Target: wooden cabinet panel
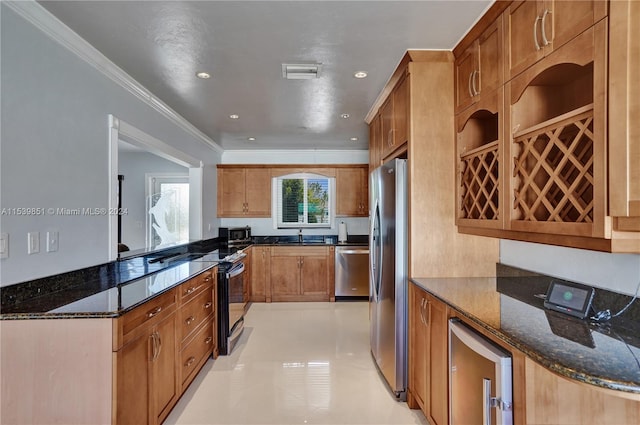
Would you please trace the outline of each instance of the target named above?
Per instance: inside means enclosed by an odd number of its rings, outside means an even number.
[[[407,402],[410,408],[420,408],[426,414],[426,402],[427,352],[427,333],[425,311],[426,297],[426,293],[412,283],[409,287],[409,314],[408,365],[409,373]]]
[[[178,373],[176,366],[177,356],[176,332],[177,328],[175,314],[171,314],[156,326],[155,331],[157,336],[156,355],[151,357],[151,371],[150,391],[151,397],[152,415],[151,419],[157,424],[161,424],[170,411],[178,397],[179,388]]]
[[[388,151],[393,150],[393,129],[394,121],[393,116],[394,112],[393,105],[393,96],[391,95],[383,105],[380,110],[381,130],[381,159],[384,160]]]
[[[270,262],[271,254],[269,246],[252,246],[253,251],[251,261],[251,285],[250,298],[252,302],[271,302],[270,279]],[[267,295],[267,289],[269,292]]]
[[[470,106],[474,100],[473,98],[474,94],[472,86],[472,80],[475,76],[473,72],[477,72],[477,51],[478,47],[477,43],[473,43],[460,57],[456,59],[455,69],[456,99],[456,111],[459,112]]]
[[[338,168],[336,171],[336,216],[368,216],[368,170],[366,166],[361,167],[347,168]]]
[[[301,293],[304,295],[328,295],[328,281],[329,277],[327,271],[327,263],[328,261],[326,256],[305,256],[300,258],[301,274],[300,278],[301,280]]]
[[[284,297],[300,294],[300,257],[279,256],[275,252],[271,257],[271,287],[272,299],[276,302],[278,297]]]
[[[210,317],[199,329],[180,354],[180,363],[182,387],[183,391],[195,377],[200,367],[212,353],[214,343],[213,330],[213,317]]]
[[[217,207],[218,217],[270,217],[271,211],[271,179],[270,170],[265,168],[222,167],[218,166],[218,188]]]
[[[378,167],[381,163],[382,137],[381,118],[380,114],[377,114],[370,123],[369,128],[369,169],[372,170]]]
[[[428,355],[427,368],[428,366],[427,388],[429,412],[429,422],[433,425],[443,425],[448,424],[448,318],[448,309],[446,305],[433,297],[427,294],[428,312],[428,319],[427,324],[428,330]]]
[[[117,400],[116,405],[115,420],[117,424],[130,425],[149,424],[149,389],[150,373],[148,365],[150,354],[151,338],[149,334],[143,334],[131,341],[120,349],[116,354],[116,394]]]
[[[394,150],[408,141],[409,131],[408,121],[409,117],[409,89],[410,79],[405,76],[398,84],[394,90],[392,95],[393,99],[393,142],[390,151]]]
[[[334,276],[333,247],[320,246],[278,247],[271,248],[270,267],[271,271],[270,278],[272,301],[329,301],[334,299],[332,282]]]
[[[505,13],[506,38],[507,42],[507,73],[510,79],[534,64],[544,56],[544,50],[542,49],[540,33],[540,23],[543,6],[541,2],[528,0],[530,1],[514,1],[508,8]]]
[[[181,306],[180,311],[181,342],[183,342],[190,337],[203,322],[207,318],[214,312],[213,301],[213,293],[210,286],[206,286],[207,290],[201,291],[197,296]]]

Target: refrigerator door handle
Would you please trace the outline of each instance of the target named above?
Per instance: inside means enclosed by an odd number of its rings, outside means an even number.
[[[373,301],[377,303],[379,300],[379,293],[381,277],[383,246],[381,242],[380,225],[380,210],[378,200],[375,201],[371,232],[371,248],[373,252],[370,258],[371,267],[372,291]]]

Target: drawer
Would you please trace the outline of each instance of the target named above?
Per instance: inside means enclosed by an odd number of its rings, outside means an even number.
[[[212,353],[214,344],[213,331],[213,316],[211,319],[199,329],[195,335],[184,348],[181,352],[180,359],[181,376],[183,388],[191,381],[201,366]]]
[[[144,329],[143,325],[151,326],[175,310],[177,302],[177,295],[175,289],[173,289],[150,300],[122,316],[119,320],[119,331],[121,336],[127,336],[138,328]]]
[[[213,292],[211,287],[210,289],[201,291],[192,299],[187,303],[182,305],[180,309],[180,315],[181,341],[185,341],[203,322],[210,315],[215,312],[213,300]]]
[[[180,285],[179,289],[179,293],[180,299],[183,304],[194,298],[196,295],[206,287],[212,286],[216,278],[216,273],[215,275],[211,269],[187,281]]]

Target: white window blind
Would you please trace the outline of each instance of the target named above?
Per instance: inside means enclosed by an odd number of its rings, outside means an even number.
[[[273,178],[273,195],[274,227],[281,228],[319,227],[326,228],[332,227],[335,215],[334,208],[335,178],[306,173],[299,173]]]

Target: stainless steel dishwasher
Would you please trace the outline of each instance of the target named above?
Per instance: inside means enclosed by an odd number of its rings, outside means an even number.
[[[363,298],[369,296],[369,251],[368,246],[346,245],[342,246],[338,245],[335,249],[335,297],[358,297]]]

